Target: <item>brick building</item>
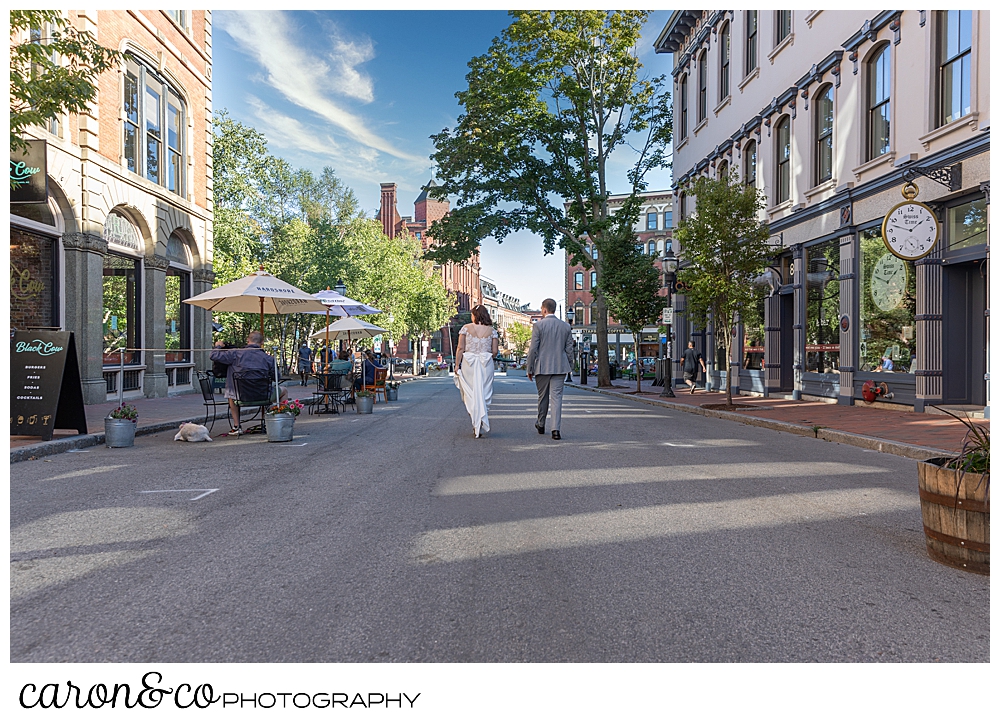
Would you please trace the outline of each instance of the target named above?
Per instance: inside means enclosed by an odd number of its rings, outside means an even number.
[[[572,322],[574,339],[582,350],[589,345],[592,354],[596,359],[596,306],[593,288],[598,285],[597,272],[571,263],[571,256],[566,254],[566,311],[574,310]],[[635,242],[646,253],[654,258],[657,268],[661,267],[660,259],[672,243],[673,217],[673,196],[671,191],[655,191],[641,194],[642,205],[639,219],[635,227]],[[619,360],[631,353],[633,340],[631,334],[613,319],[609,318],[608,337],[609,353],[612,361]],[[653,319],[643,331],[640,346],[640,356],[656,357],[660,355],[657,320]],[[629,195],[611,195],[608,200],[610,211],[614,213]]]
[[[458,323],[460,315],[469,313],[474,306],[482,303],[482,293],[480,285],[480,262],[478,253],[471,258],[460,263],[449,262],[436,265],[446,290],[455,297],[457,312],[451,323],[434,333],[428,341],[428,352],[439,353],[446,357],[453,357],[458,329],[464,322]],[[381,183],[380,208],[376,218],[381,222],[385,234],[391,239],[404,232],[416,237],[425,251],[434,245],[433,239],[427,233],[433,222],[444,217],[449,212],[449,203],[431,198],[426,190],[436,185],[431,179],[415,201],[413,216],[400,216],[397,207],[397,187],[395,183]],[[413,352],[409,340],[404,337],[399,343],[398,350],[400,354]]]
[[[97,403],[116,397],[121,384],[127,396],[156,397],[191,387],[194,367],[207,367],[207,352],[192,351],[211,347],[211,318],[209,312],[182,304],[181,300],[212,287],[211,101],[212,29],[210,11],[172,10],[72,10],[63,12],[73,26],[90,31],[102,45],[125,53],[119,67],[99,77],[97,98],[84,113],[64,115],[25,134],[32,147],[27,165],[46,179],[36,196],[11,196],[11,328],[52,328],[75,332],[85,403]],[[52,29],[39,27],[31,36],[43,44]],[[126,348],[124,374],[118,372],[122,348]],[[12,167],[23,159],[12,154]]]

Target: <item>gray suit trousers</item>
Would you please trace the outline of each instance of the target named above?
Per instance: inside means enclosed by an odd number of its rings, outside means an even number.
[[[536,386],[538,394],[538,411],[537,426],[544,427],[549,408],[550,400],[552,404],[552,430],[560,430],[563,394],[566,374],[544,375],[539,374],[534,376]]]

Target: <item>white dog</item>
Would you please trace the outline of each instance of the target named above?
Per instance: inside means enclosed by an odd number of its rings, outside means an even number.
[[[199,442],[205,441],[209,442],[213,441],[209,434],[208,430],[205,426],[189,422],[181,423],[178,433],[174,436],[174,441]]]

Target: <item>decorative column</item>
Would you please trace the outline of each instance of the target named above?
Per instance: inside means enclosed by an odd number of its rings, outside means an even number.
[[[196,306],[186,305],[191,307],[192,320],[191,344],[194,350],[211,349],[213,341],[212,311]],[[192,275],[192,295],[197,295],[210,290],[213,286],[215,275],[211,269],[200,269],[194,271]],[[211,366],[208,351],[194,351],[192,358],[196,370],[208,370]]]
[[[916,368],[914,372],[916,388],[914,410],[922,413],[928,404],[941,403],[943,390],[943,349],[942,268],[941,249],[940,244],[929,256],[915,261],[916,277]]]
[[[166,397],[168,393],[168,383],[165,367],[165,278],[169,260],[163,256],[151,255],[144,258],[144,283],[143,288],[144,298],[143,341],[142,346],[150,351],[145,351],[143,357],[146,367],[143,377],[143,392],[146,397]]]
[[[67,233],[62,236],[65,264],[64,274],[65,314],[64,329],[74,333],[79,358],[84,404],[104,403],[107,399],[107,385],[103,375],[103,276],[104,256],[107,250],[107,242],[98,235],[85,233]]]
[[[858,247],[857,236],[852,234],[840,237],[840,267],[839,271],[840,315],[840,367],[840,382],[838,404],[853,405],[853,391],[854,375],[860,365],[857,346],[860,300],[860,283],[858,265]]]
[[[793,276],[793,338],[794,342],[793,357],[793,383],[792,398],[796,400],[801,399],[805,361],[804,355],[805,349],[806,288],[804,282],[807,270],[804,261],[804,248],[802,244],[797,244],[791,247],[795,274]]]

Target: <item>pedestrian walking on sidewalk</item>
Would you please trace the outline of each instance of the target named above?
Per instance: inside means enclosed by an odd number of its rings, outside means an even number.
[[[690,386],[690,393],[694,394],[696,390],[696,382],[698,375],[698,367],[707,374],[707,369],[703,358],[701,354],[695,351],[693,341],[689,341],[687,347],[682,356],[683,367],[683,376],[684,382]]]
[[[535,426],[539,434],[544,434],[550,399],[552,403],[552,439],[561,440],[560,428],[563,390],[566,377],[573,366],[573,343],[571,327],[555,315],[556,303],[552,298],[543,300],[541,306],[542,318],[533,325],[526,367],[528,379],[535,381],[538,397],[538,414]]]
[[[298,351],[298,370],[300,377],[300,386],[305,386],[307,379],[312,367],[312,351],[307,342],[303,341]]]

